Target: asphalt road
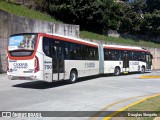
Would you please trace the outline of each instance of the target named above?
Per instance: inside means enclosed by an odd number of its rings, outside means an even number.
[[[160,73],[159,71],[155,71],[151,73],[140,74],[136,74],[122,75],[117,77],[109,75],[105,76],[89,78],[84,78],[80,79],[77,83],[73,84],[69,84],[65,81],[53,83],[54,84],[49,84],[44,82],[27,80],[9,80],[5,74],[0,74],[0,111],[95,111],[93,115],[98,114],[97,116],[103,111],[115,111],[144,97],[160,93],[160,79],[140,79],[139,77],[142,75],[159,75]],[[64,118],[66,117],[62,117],[32,118],[23,118],[22,120],[29,119],[35,119],[39,120],[48,119],[50,120],[55,119],[67,119],[72,120],[77,119],[81,120],[85,119],[102,119],[103,117],[95,117],[95,118],[88,116],[77,118],[76,113],[67,113],[70,117]],[[59,114],[63,116],[63,112],[59,112],[59,113],[54,114],[58,116]],[[1,118],[4,119],[10,119],[8,118]],[[22,119],[22,118],[18,117],[18,119]]]

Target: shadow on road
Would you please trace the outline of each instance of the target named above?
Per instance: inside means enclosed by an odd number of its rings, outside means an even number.
[[[67,85],[73,85],[68,83],[70,82],[66,81],[68,80],[64,80],[62,81],[61,81],[50,83],[42,81],[35,81],[22,83],[11,86],[14,87],[25,88],[38,89],[47,89],[52,88],[59,87]],[[86,77],[79,78],[77,81],[78,82],[73,84],[76,84],[87,81],[92,80],[98,78],[105,77],[109,77],[107,78],[112,77],[117,77],[119,76],[115,76],[112,74],[104,74],[102,75],[98,75]],[[128,74],[121,74],[120,76],[132,75],[130,73]],[[133,74],[137,74],[136,71],[135,73],[131,73]]]
[[[47,89],[52,88],[59,87],[67,85],[73,85],[68,83],[70,82],[66,81],[68,80],[64,80],[62,81],[55,82],[51,83],[42,81],[35,81],[22,83],[11,86],[14,87],[25,88],[36,89]],[[77,83],[86,81],[94,79],[100,77],[98,76],[90,76],[92,77],[87,77],[79,78],[76,83],[73,84],[76,84]]]
[[[26,88],[37,89],[47,89],[51,88],[58,87],[66,85],[67,85],[69,84],[65,81],[62,81],[50,83],[41,81],[36,81],[32,82],[28,82],[14,85],[12,87]]]

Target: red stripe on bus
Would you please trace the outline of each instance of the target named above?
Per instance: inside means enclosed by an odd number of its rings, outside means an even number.
[[[80,44],[89,46],[98,48],[98,45],[93,44],[81,41],[79,41],[75,39],[67,38],[59,36],[51,35],[46,34],[44,33],[40,33],[40,35],[45,37],[52,38],[56,39],[57,40],[70,42]]]
[[[104,46],[105,49],[120,50],[126,50],[131,51],[144,52],[148,52],[150,51],[146,50],[141,49],[143,50],[138,49],[126,48],[122,48],[109,46]]]
[[[57,40],[70,42],[80,44],[90,46],[98,48],[98,45],[96,45],[89,43],[85,42],[72,39],[68,38],[66,38],[58,36],[50,35],[43,33],[39,33],[38,36],[37,40],[36,47],[32,55],[30,56],[19,57],[15,57],[11,56],[8,50],[8,49],[7,47],[8,58],[14,60],[26,60],[33,59],[36,53],[39,43],[40,37],[42,36],[43,37],[44,36],[45,37],[57,39]]]

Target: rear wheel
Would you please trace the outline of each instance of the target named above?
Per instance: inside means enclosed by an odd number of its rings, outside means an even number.
[[[69,83],[75,83],[77,80],[77,76],[78,78],[77,72],[74,70],[72,70],[70,74]]]
[[[120,68],[118,67],[116,67],[114,71],[114,75],[116,76],[120,75]]]

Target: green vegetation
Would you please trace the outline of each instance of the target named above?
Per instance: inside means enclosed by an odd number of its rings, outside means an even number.
[[[128,2],[114,2],[114,0],[60,0],[33,0],[36,4],[36,8],[42,11],[45,11],[52,16],[66,23],[78,24],[80,25],[82,30],[90,31],[93,32],[101,34],[106,33],[109,29],[116,30],[122,33],[125,33],[135,35],[146,35],[149,37],[146,37],[145,40],[148,38],[149,42],[150,41],[149,36],[156,37],[154,36],[160,36],[160,6],[160,0],[146,0],[134,0],[135,1],[130,3]],[[160,42],[159,41],[152,39],[152,41],[156,42]]]
[[[153,98],[151,98],[143,102],[136,105],[125,110],[126,111],[160,111],[160,101],[159,103],[160,99],[160,96]],[[155,118],[151,117],[148,117],[142,118],[142,116],[140,120],[152,120]],[[133,117],[129,117],[124,120],[136,120],[138,119]]]
[[[3,1],[0,1],[0,9],[1,9],[10,13],[15,14],[20,16],[24,16],[29,18],[42,20],[54,22],[57,22],[55,19],[48,15],[35,10],[30,9],[21,5],[8,3]],[[155,47],[159,48],[160,46],[160,45],[152,42],[149,42],[141,40],[136,40],[120,38],[116,38],[103,35],[102,35],[95,33],[85,31],[81,31],[80,33],[80,37],[83,38],[85,38],[97,40],[102,40],[115,43],[121,44],[134,45],[148,47]],[[93,25],[92,25],[93,27],[95,26]],[[61,21],[57,21],[59,22]]]
[[[138,104],[131,107],[125,110],[124,112],[127,111],[129,111],[132,115],[132,111],[134,115],[135,114],[139,112],[139,113],[143,114],[144,111],[150,111],[151,113],[149,114],[153,114],[152,113],[151,111],[153,111],[154,114],[155,112],[158,113],[158,117],[160,114],[160,101],[159,103],[160,99],[160,96],[155,97],[151,98],[150,98],[140,103],[138,103]],[[152,120],[156,117],[113,117],[113,120]],[[119,113],[115,116],[123,116],[123,112],[121,113]]]
[[[42,13],[39,11],[32,10],[20,5],[15,4],[7,3],[3,1],[0,1],[0,9],[8,12],[14,14],[21,16],[23,16],[34,19],[38,19],[46,21],[57,22],[55,19],[50,16],[46,14]]]
[[[85,38],[97,40],[104,40],[104,41],[116,43],[121,44],[133,45],[140,46],[148,47],[159,48],[160,46],[160,44],[152,43],[154,42],[149,42],[141,40],[136,41],[129,39],[119,38],[107,36],[94,33],[85,31],[81,31],[80,33],[80,37],[83,38]]]
[[[125,110],[128,111],[160,111],[160,101],[159,103],[160,99],[160,96],[152,98],[151,98],[145,101],[134,106],[127,109]],[[151,117],[141,118],[143,117],[137,119],[142,120],[152,120],[155,118]],[[135,120],[135,118],[131,117],[127,117],[126,120]]]

